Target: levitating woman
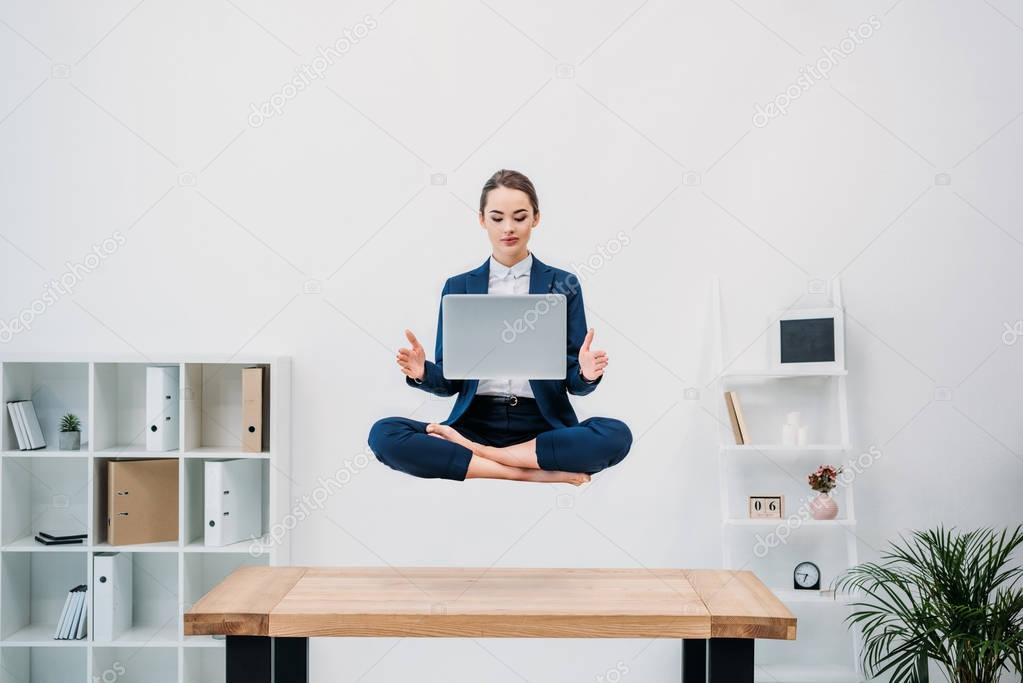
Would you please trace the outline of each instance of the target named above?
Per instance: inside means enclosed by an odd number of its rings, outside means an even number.
[[[428,361],[423,347],[410,330],[404,331],[411,347],[399,349],[396,361],[408,385],[441,396],[459,395],[448,419],[440,423],[428,423],[403,417],[383,417],[372,426],[367,442],[378,459],[392,468],[418,477],[451,479],[484,478],[540,482],[586,483],[592,474],[622,462],[631,448],[631,429],[621,420],[599,416],[579,421],[566,394],[587,395],[599,385],[608,364],[607,352],[591,349],[594,329],[587,330],[581,287],[576,275],[543,263],[526,248],[532,231],[540,221],[537,193],[531,181],[521,173],[501,169],[482,188],[478,219],[489,238],[493,253],[479,268],[448,278],[441,294],[565,294],[567,302],[567,377],[553,380],[481,379],[446,379],[443,374],[442,343],[442,317],[438,321],[435,362]]]

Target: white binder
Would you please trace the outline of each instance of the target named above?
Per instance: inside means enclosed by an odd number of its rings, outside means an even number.
[[[204,541],[205,546],[222,546],[262,536],[262,461],[258,459],[237,459],[224,461],[206,461],[204,471],[204,506],[205,510]]]
[[[179,366],[146,366],[146,450],[151,451],[166,451],[179,449],[179,417],[180,413],[179,394]]]
[[[93,631],[95,641],[114,641],[132,626],[132,560],[130,553],[110,553],[105,552],[94,555],[93,595]]]

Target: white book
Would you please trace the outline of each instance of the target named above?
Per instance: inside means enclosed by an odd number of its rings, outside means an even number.
[[[57,638],[60,639],[64,639],[68,624],[76,606],[77,594],[74,590],[69,591],[69,599],[66,612],[64,614],[60,623]]]
[[[262,536],[262,462],[258,459],[236,459],[225,461],[205,461],[204,466],[204,545],[209,546],[223,546]]]
[[[78,601],[76,606],[76,610],[74,618],[70,625],[68,636],[69,639],[74,639],[77,632],[79,623],[84,616],[86,608],[86,602],[87,594],[84,589],[78,592]]]
[[[82,608],[79,617],[76,630],[71,637],[76,640],[84,638],[86,631],[86,626],[88,615],[88,590],[83,590]]]
[[[66,620],[63,627],[61,635],[61,639],[69,639],[76,622],[81,607],[83,596],[80,591],[73,591],[73,601]]]
[[[58,619],[53,638],[56,639],[60,639],[61,631],[72,601],[73,593],[69,592],[67,596],[62,610]]]
[[[23,428],[17,402],[8,402],[7,406],[18,444],[18,449],[22,450],[27,449],[28,440]]]
[[[70,631],[78,609],[79,594],[76,590],[71,592],[72,599],[68,613],[65,618],[61,628],[61,633],[60,638],[66,640]]]
[[[23,410],[22,401],[18,401],[14,403],[15,414],[24,439],[20,449],[27,450],[31,448],[30,438],[28,433]]]
[[[30,447],[34,449],[46,447],[46,445],[38,419],[35,411],[33,402],[30,400],[19,402],[22,408],[25,421],[25,426],[31,443]]]
[[[132,626],[132,559],[130,553],[98,553],[94,556],[93,591],[93,634],[96,641],[110,642],[117,639]]]

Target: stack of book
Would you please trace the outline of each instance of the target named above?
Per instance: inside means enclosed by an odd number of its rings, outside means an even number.
[[[67,597],[54,634],[54,640],[76,640],[83,639],[86,634],[87,596],[87,586],[83,584],[75,587],[70,590]]]
[[[83,544],[87,538],[87,534],[83,533],[65,532],[59,532],[55,531],[51,532],[43,531],[39,531],[34,540],[44,545],[60,545]]]
[[[46,446],[34,406],[31,400],[7,402],[8,408],[20,450],[27,450],[45,448]]]

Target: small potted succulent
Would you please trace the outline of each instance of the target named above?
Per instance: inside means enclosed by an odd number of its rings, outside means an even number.
[[[836,518],[838,513],[838,505],[831,495],[831,491],[836,487],[838,474],[842,472],[843,468],[830,465],[821,465],[815,471],[808,475],[808,483],[813,490],[818,492],[818,495],[810,500],[809,506],[814,519],[821,520],[832,520]]]
[[[61,419],[60,423],[59,446],[59,450],[80,450],[81,446],[81,424],[79,419],[75,414],[67,413]]]

